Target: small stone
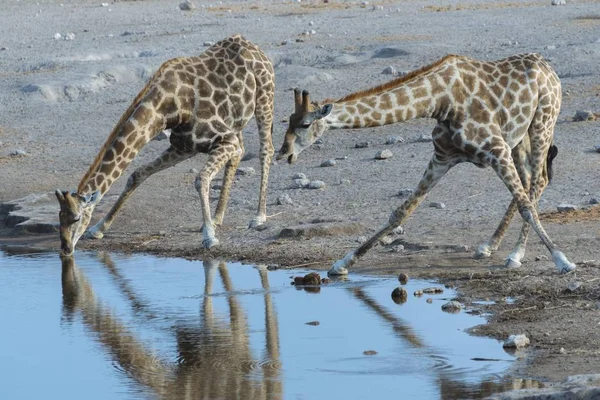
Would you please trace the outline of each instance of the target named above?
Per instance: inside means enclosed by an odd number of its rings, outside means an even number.
[[[377,355],[378,353],[377,351],[373,350],[365,350],[367,351],[363,351],[363,355],[371,356],[373,355]]]
[[[104,7],[108,7],[109,5],[110,4],[105,2],[100,4],[102,5],[100,6]]]
[[[454,250],[457,252],[469,252],[470,249],[468,245],[458,245],[454,247]]]
[[[324,143],[323,138],[319,138],[315,140],[314,144],[319,145]]]
[[[590,198],[588,203],[591,205],[593,205],[600,204],[600,199],[599,199],[595,197],[591,197],[593,198]]]
[[[581,283],[576,281],[575,281],[568,284],[566,290],[568,293],[572,293],[574,292],[581,287]]]
[[[250,167],[239,167],[236,172],[236,175],[244,175],[246,176],[255,174],[255,172],[254,168]]]
[[[309,21],[308,25],[311,26],[315,25],[314,24],[314,22],[313,21]]]
[[[369,142],[358,142],[360,143],[356,143],[354,147],[357,148],[365,148],[369,147]]]
[[[63,36],[59,33],[55,33],[54,35],[54,39],[56,40],[60,40],[62,37]]]
[[[548,259],[549,258],[545,255],[538,255],[535,257],[535,261],[547,261]]]
[[[404,228],[402,226],[398,226],[392,230],[392,234],[395,235],[403,235],[405,232]]]
[[[359,236],[356,240],[357,243],[362,244],[366,242],[368,240],[366,236]]]
[[[333,159],[328,159],[330,160],[323,161],[320,166],[323,167],[331,167],[336,165],[338,163]]]
[[[195,9],[195,5],[189,0],[187,0],[179,4],[180,11],[181,10],[186,11],[190,11],[194,9]]]
[[[295,179],[294,178],[292,187],[295,188],[304,188],[308,187],[311,182],[307,179]]]
[[[560,5],[566,5],[566,0],[552,0],[551,3],[551,5],[557,6]]]
[[[195,168],[193,168],[189,170],[189,173],[198,174],[199,174],[199,171]]]
[[[303,285],[304,283],[304,278],[299,276],[295,276],[294,279],[293,283],[296,285]]]
[[[18,157],[22,156],[26,156],[27,154],[27,152],[21,149],[16,149],[12,151],[11,150],[10,155],[13,156]]]
[[[290,42],[287,40],[282,41],[280,44],[282,45],[286,45]],[[286,122],[285,120],[284,122]]]
[[[408,293],[407,293],[406,289],[402,288],[403,287],[398,287],[393,290],[391,294],[391,297],[395,304],[402,304],[406,302],[408,297]]]
[[[433,138],[428,134],[421,134],[417,140],[415,141],[420,142],[432,142],[433,140]]]
[[[421,290],[417,290],[412,294],[417,297],[421,297],[423,295],[423,291]]]
[[[397,73],[397,69],[392,66],[388,66],[382,70],[382,74],[391,75],[396,75]]]
[[[446,207],[444,203],[440,202],[430,202],[429,207],[433,207],[437,209],[445,209]]]
[[[204,43],[203,41],[203,46],[208,47],[210,47],[214,45],[214,42],[210,41],[205,41]]]
[[[440,294],[444,292],[443,288],[439,287],[429,287],[431,288],[426,288],[422,290],[423,293],[428,294]]]
[[[398,192],[398,196],[401,197],[407,197],[413,193],[413,189],[402,189]]]
[[[304,41],[304,39],[300,38],[298,38],[294,40],[298,43],[303,43]]]
[[[336,156],[335,160],[347,160],[348,158],[348,156],[344,155],[345,156],[337,157]]]
[[[167,231],[163,230],[160,230],[158,233],[159,236],[165,236],[167,235]]]
[[[577,122],[582,121],[592,121],[596,119],[595,115],[592,111],[578,110],[575,114],[573,118],[573,120]]]
[[[596,152],[600,153],[600,145],[595,145],[594,149],[595,149]]]
[[[318,321],[310,321],[305,323],[306,325],[315,326],[319,326],[320,324],[320,322]]]
[[[389,150],[388,149],[384,149],[377,152],[375,156],[375,159],[384,160],[389,158],[393,156],[393,153]]]
[[[352,182],[348,179],[340,179],[339,184],[342,185],[350,185],[351,183]]]
[[[385,144],[388,145],[393,145],[399,143],[401,143],[405,141],[402,137],[396,136],[391,136],[387,138]]]
[[[577,208],[575,205],[569,204],[564,203],[557,206],[557,211],[563,213],[576,210]]]
[[[559,353],[562,354],[566,354],[567,352],[565,348],[561,347],[559,350]]]
[[[400,273],[398,277],[398,281],[403,285],[407,284],[407,283],[409,279],[408,275],[405,273]]]
[[[292,179],[307,179],[307,176],[303,173],[297,173],[292,176]]]
[[[405,249],[405,247],[401,244],[397,244],[399,245],[394,245],[391,250],[392,252],[399,253],[403,252]]]
[[[432,298],[429,298],[425,301],[429,304],[432,304],[433,301]]]
[[[322,284],[327,284],[331,283],[331,280],[328,278],[322,278],[321,281]]]
[[[363,1],[361,4],[362,7],[365,7],[370,4],[369,3],[368,1]]]
[[[393,239],[392,238],[388,236],[385,236],[379,240],[379,243],[384,246],[386,246],[392,243],[393,241]]]
[[[284,205],[293,204],[293,202],[291,198],[288,194],[284,194],[277,197],[277,204],[280,205]]]
[[[222,189],[222,185],[218,184],[213,184],[211,187],[211,189],[216,190],[220,190]]]
[[[315,272],[313,272],[308,274],[303,277],[303,284],[306,285],[319,285],[321,282],[321,278],[319,274]]]
[[[64,39],[67,40],[74,40],[75,38],[75,34],[73,33],[68,33],[66,34]]]
[[[311,189],[322,189],[326,186],[324,182],[319,180],[314,180],[316,181],[312,181],[308,184],[308,188]]]
[[[503,343],[503,347],[506,348],[514,348],[519,349],[527,346],[531,343],[530,342],[529,338],[525,335],[521,334],[517,335],[510,335],[507,340]]]
[[[314,30],[310,30],[310,34],[313,35],[315,35],[317,33],[316,30],[312,29]]]
[[[454,314],[460,312],[463,307],[462,304],[456,301],[450,301],[442,305],[441,310],[442,308],[442,311]]]

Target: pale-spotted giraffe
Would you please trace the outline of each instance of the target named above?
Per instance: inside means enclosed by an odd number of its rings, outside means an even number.
[[[145,145],[163,130],[171,129],[170,146],[162,155],[152,162],[135,170],[130,177],[124,190],[108,214],[87,232],[91,236],[100,239],[112,223],[116,215],[133,191],[149,176],[200,153],[208,153],[208,160],[196,178],[195,186],[200,196],[203,220],[203,246],[209,248],[218,244],[213,227],[222,223],[234,174],[244,153],[242,130],[254,115],[257,122],[260,140],[261,183],[257,216],[250,223],[251,228],[266,221],[266,198],[268,174],[273,153],[272,134],[274,99],[274,73],[271,61],[258,47],[237,34],[217,43],[198,56],[175,58],[164,63],[137,96],[121,118],[79,184],[77,191],[72,193],[57,190],[56,195],[60,204],[60,223],[61,253],[67,255],[72,254],[77,242],[88,226],[94,208],[97,203]],[[209,198],[210,181],[225,166],[222,188],[213,221],[211,217]]]
[[[328,129],[349,129],[385,125],[417,118],[433,118],[438,121],[433,131],[434,154],[418,186],[405,202],[391,214],[388,224],[363,244],[333,265],[330,274],[343,274],[384,236],[403,223],[440,179],[453,166],[462,162],[470,162],[480,167],[491,166],[513,194],[513,200],[493,237],[478,249],[477,256],[486,257],[498,246],[517,208],[525,221],[518,243],[506,262],[508,266],[520,265],[530,224],[551,253],[555,264],[560,272],[567,272],[576,268],[549,238],[539,221],[536,208],[538,199],[551,177],[551,162],[556,154],[556,148],[553,144],[553,133],[561,103],[561,85],[558,77],[549,64],[538,54],[520,54],[500,60],[487,62],[456,55],[449,55],[428,66],[385,84],[346,96],[336,101],[327,100],[320,105],[310,102],[308,92],[295,91],[295,112],[291,115],[287,133],[277,159],[287,157],[289,163],[293,163],[301,151],[309,146]]]

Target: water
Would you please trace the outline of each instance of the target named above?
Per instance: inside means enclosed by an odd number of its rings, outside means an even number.
[[[411,295],[416,290],[434,285],[430,282],[409,281],[407,302],[398,306],[389,296],[398,283],[396,279],[350,275],[347,281],[329,284],[316,293],[290,285],[292,275],[300,275],[307,271],[269,271],[263,267],[213,261],[202,262],[137,255],[78,253],[75,259],[62,260],[54,253],[14,253],[7,249],[0,253],[0,399],[211,399],[379,399],[388,398],[435,399],[478,398],[515,385],[515,381],[501,379],[514,358],[503,351],[499,341],[469,336],[464,329],[485,322],[481,317],[441,312],[441,304],[453,297],[452,291],[416,298]]]

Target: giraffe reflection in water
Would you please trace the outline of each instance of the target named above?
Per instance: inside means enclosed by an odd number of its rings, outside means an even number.
[[[79,313],[86,328],[96,335],[96,339],[122,371],[137,383],[163,399],[235,398],[242,399],[282,399],[281,366],[279,359],[279,339],[276,312],[272,302],[266,268],[258,268],[264,295],[266,344],[265,355],[260,359],[255,359],[251,353],[246,313],[237,300],[231,280],[225,263],[212,260],[203,262],[206,279],[199,326],[176,320],[172,328],[176,339],[178,356],[177,363],[161,359],[99,299],[83,273],[77,266],[74,257],[62,257],[63,320],[70,321]],[[107,268],[136,313],[149,322],[156,316],[146,304],[139,299],[115,266],[108,255],[101,255],[100,259]],[[217,271],[228,294],[229,324],[225,324],[214,315],[212,294],[214,277]]]

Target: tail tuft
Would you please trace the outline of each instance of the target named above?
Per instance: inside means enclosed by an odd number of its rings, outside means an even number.
[[[547,157],[547,165],[546,163],[547,171],[548,181],[551,182],[553,175],[552,163],[554,158],[556,157],[558,153],[558,149],[556,145],[552,144],[549,149]]]

